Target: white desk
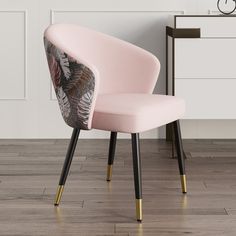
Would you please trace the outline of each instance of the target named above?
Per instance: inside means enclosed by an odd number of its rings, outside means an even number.
[[[166,86],[167,84],[166,94],[179,96],[186,100],[186,114],[184,119],[236,119],[236,61],[235,57],[236,51],[236,16],[210,15],[176,15],[171,17],[166,31],[167,47],[167,69]]]

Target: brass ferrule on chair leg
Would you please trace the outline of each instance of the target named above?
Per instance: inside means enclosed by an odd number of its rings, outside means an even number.
[[[64,188],[64,185],[59,185],[57,191],[54,204],[56,206],[58,206],[60,202]]]
[[[107,168],[107,181],[111,181],[112,173],[112,169],[113,165],[108,165]]]
[[[182,192],[185,193],[187,193],[186,179],[186,175],[182,175],[180,176],[181,180]]]
[[[137,221],[141,222],[142,220],[142,199],[136,199],[136,215]]]

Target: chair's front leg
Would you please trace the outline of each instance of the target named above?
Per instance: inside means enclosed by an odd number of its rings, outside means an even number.
[[[181,133],[179,121],[178,119],[177,121],[173,122],[174,131],[175,139],[176,148],[178,161],[180,175],[181,179],[182,191],[183,193],[187,193],[186,181],[185,166],[185,160],[183,148]]]
[[[57,206],[59,205],[62,195],[65,183],[68,175],[73,157],[76,146],[80,131],[80,129],[78,129],[74,128],[71,138],[70,143],[68,147],[67,154],[64,163],[60,178],[59,184],[56,195],[54,205]]]
[[[111,132],[110,138],[109,151],[108,157],[107,174],[107,181],[111,181],[112,173],[112,168],[114,160],[116,145],[117,136],[117,132]]]
[[[140,149],[139,134],[137,133],[133,133],[132,135],[131,133],[132,139],[132,145],[133,163],[134,181],[135,188],[136,204],[136,215],[137,221],[141,222],[142,220],[142,183],[141,168],[141,164]]]

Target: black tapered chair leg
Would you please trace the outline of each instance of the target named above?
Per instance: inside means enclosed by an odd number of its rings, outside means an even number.
[[[68,148],[66,156],[62,170],[59,182],[59,184],[55,198],[55,200],[54,205],[57,206],[59,205],[62,195],[64,188],[65,183],[68,175],[73,157],[76,146],[80,131],[80,129],[74,128]]]
[[[178,119],[177,121],[173,122],[174,133],[175,137],[175,142],[177,155],[179,168],[180,175],[181,181],[182,191],[183,193],[187,193],[186,181],[185,164],[185,160],[183,147],[181,133],[179,121]]]
[[[172,141],[171,139],[172,145],[172,158],[175,159],[176,157],[175,153],[176,155],[176,144],[174,134],[174,128],[172,124],[172,131],[173,129],[172,135],[173,133],[172,137]],[[187,158],[185,151],[183,150],[184,159],[188,159]]]
[[[117,136],[117,132],[111,132],[110,139],[109,150],[108,157],[107,174],[107,181],[111,181],[112,175],[112,169],[114,160],[116,145]]]
[[[131,133],[132,141],[132,147],[133,163],[134,181],[135,190],[136,202],[136,215],[137,221],[141,222],[142,220],[142,183],[141,168],[141,164],[140,149],[139,134],[137,133],[133,133],[132,135]]]

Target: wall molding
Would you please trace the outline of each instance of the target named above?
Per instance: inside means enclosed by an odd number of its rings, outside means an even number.
[[[220,12],[217,10],[208,9],[208,15],[220,15]]]
[[[27,26],[28,16],[27,9],[14,9],[8,10],[9,9],[5,10],[0,10],[0,14],[3,13],[23,13],[24,19],[24,39],[24,96],[21,98],[0,98],[0,101],[18,101],[18,100],[22,101],[26,101],[28,98],[28,86],[27,65],[27,51],[28,53],[27,46],[27,41],[28,35]]]
[[[50,24],[53,24],[54,20],[54,17],[55,13],[94,13],[92,12],[97,13],[143,13],[141,12],[148,13],[159,13],[157,14],[164,13],[168,13],[185,14],[185,10],[83,10],[65,9],[50,9]]]

